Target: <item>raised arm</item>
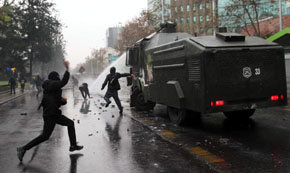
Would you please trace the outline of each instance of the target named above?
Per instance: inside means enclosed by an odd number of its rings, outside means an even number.
[[[64,63],[66,70],[64,74],[62,79],[60,81],[56,81],[52,82],[50,88],[54,90],[54,89],[58,89],[63,87],[68,83],[70,75],[69,70],[69,64],[66,60]]]
[[[130,76],[132,75],[129,73],[124,73],[120,74],[119,72],[118,78]]]

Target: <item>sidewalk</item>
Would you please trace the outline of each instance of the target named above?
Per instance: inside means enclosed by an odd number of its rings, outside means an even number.
[[[28,89],[26,90],[22,93],[18,87],[16,90],[16,94],[10,94],[10,90],[8,91],[0,92],[0,105],[1,105],[9,101],[17,98],[31,91],[31,90]]]

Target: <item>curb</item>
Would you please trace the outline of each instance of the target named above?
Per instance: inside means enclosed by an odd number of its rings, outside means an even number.
[[[4,104],[10,101],[22,96],[30,92],[24,92],[24,93],[13,97],[5,100],[1,102],[0,101],[0,105]]]
[[[151,131],[165,141],[176,146],[181,149],[190,154],[196,159],[202,162],[203,163],[205,163],[209,169],[213,171],[218,173],[222,173],[226,171],[224,171],[220,170],[215,167],[211,164],[210,164],[205,160],[201,158],[197,157],[197,155],[191,153],[188,148],[185,147],[185,146],[174,141],[169,139],[161,134],[157,132],[149,125],[139,120],[133,116],[128,114],[123,114],[127,116],[128,116],[135,121],[139,123]]]

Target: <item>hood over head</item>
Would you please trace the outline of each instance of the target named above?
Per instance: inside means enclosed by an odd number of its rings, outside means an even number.
[[[53,71],[48,75],[48,79],[51,80],[60,80],[59,74],[57,72]]]

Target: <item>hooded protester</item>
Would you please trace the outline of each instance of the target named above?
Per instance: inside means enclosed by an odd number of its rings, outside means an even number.
[[[43,116],[44,124],[42,133],[37,137],[25,145],[21,147],[17,148],[17,155],[21,163],[25,153],[25,152],[35,146],[49,139],[54,129],[56,124],[62,125],[63,126],[67,126],[70,143],[69,151],[81,150],[84,147],[77,145],[75,131],[74,122],[62,114],[62,112],[59,108],[67,103],[66,98],[62,97],[62,90],[61,88],[65,86],[68,82],[70,74],[68,71],[69,70],[69,66],[68,62],[65,62],[66,71],[61,81],[59,75],[55,70],[48,75],[48,80],[44,81],[43,86],[42,84],[43,90],[43,98],[41,104],[43,108]]]
[[[122,115],[123,111],[123,108],[121,104],[120,100],[118,96],[118,90],[120,90],[120,85],[118,79],[122,77],[132,76],[128,73],[119,74],[121,73],[116,73],[116,69],[115,67],[111,67],[110,70],[110,74],[108,74],[102,86],[101,90],[103,90],[108,83],[108,88],[106,93],[104,97],[106,103],[105,107],[108,107],[111,102],[110,99],[110,97],[113,97],[119,109],[120,114]]]

